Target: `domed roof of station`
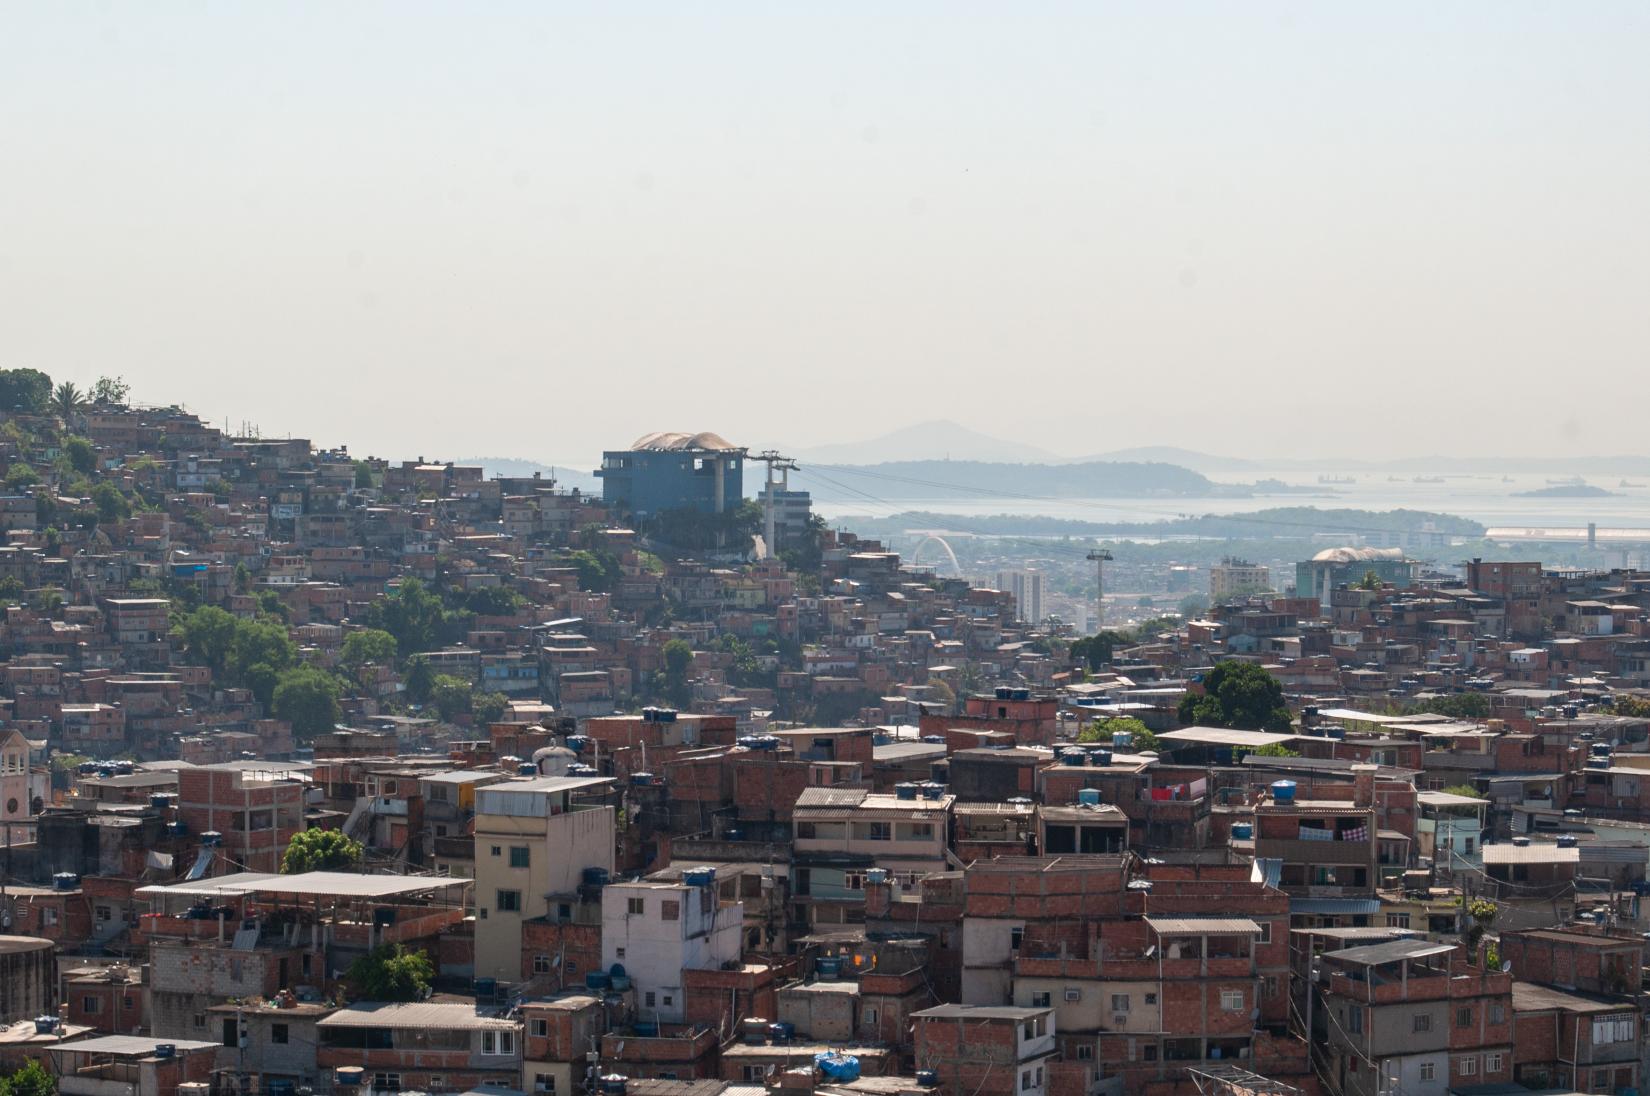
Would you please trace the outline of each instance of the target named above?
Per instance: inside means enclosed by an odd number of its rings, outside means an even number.
[[[743,448],[734,445],[716,433],[706,432],[691,434],[679,432],[653,432],[641,436],[630,447],[631,451],[739,451]]]

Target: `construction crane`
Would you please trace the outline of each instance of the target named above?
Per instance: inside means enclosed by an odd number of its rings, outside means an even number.
[[[1096,564],[1097,574],[1097,608],[1096,629],[1097,633],[1104,630],[1104,603],[1103,599],[1104,583],[1104,563],[1113,560],[1113,556],[1107,549],[1097,548],[1089,552],[1085,558]]]
[[[775,487],[788,491],[788,472],[799,467],[794,459],[783,456],[774,450],[765,450],[751,458],[767,465],[767,476],[763,493],[764,519],[764,543],[767,556],[772,558],[776,553]],[[776,482],[775,475],[777,471],[781,478]]]

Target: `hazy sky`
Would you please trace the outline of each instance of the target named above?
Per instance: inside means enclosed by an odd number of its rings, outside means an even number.
[[[1642,452],[1650,361],[1650,5],[1635,3],[967,4],[170,3],[0,3],[0,362],[82,381],[122,372],[139,398],[379,454],[583,460],[652,429],[716,430],[741,443],[821,444],[937,417],[1071,454],[1155,442],[1251,456],[1345,452]]]

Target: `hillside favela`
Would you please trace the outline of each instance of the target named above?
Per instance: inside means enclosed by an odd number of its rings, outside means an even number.
[[[1638,545],[1440,533],[1446,515],[1374,511],[1312,523],[1257,514],[1222,540],[902,534],[936,559],[928,564],[812,513],[808,464],[704,432],[649,432],[592,457],[594,491],[432,458],[391,462],[300,439],[235,435],[176,407],[144,404],[118,376],[80,388],[23,368],[3,372],[3,575],[4,1021],[0,1059],[16,1076],[84,1096],[421,1092],[1081,1096],[1210,1092],[1632,1091],[1640,1084],[1650,829],[1650,578]],[[897,473],[833,465],[830,482]]]
[[[0,1096],[1650,1096],[1650,8],[1641,0],[1346,0],[696,2],[15,0],[0,4]]]

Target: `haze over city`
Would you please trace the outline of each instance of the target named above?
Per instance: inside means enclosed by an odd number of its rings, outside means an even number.
[[[347,444],[361,452],[583,461],[648,429],[715,429],[739,442],[818,446],[941,418],[1067,456],[1166,442],[1233,456],[1630,452],[1612,425],[1642,412],[1650,293],[1650,13],[1640,4],[1156,5],[492,6],[463,13],[440,4],[8,4],[0,41],[0,360],[69,378],[124,373],[142,396],[181,402],[210,421]]]

